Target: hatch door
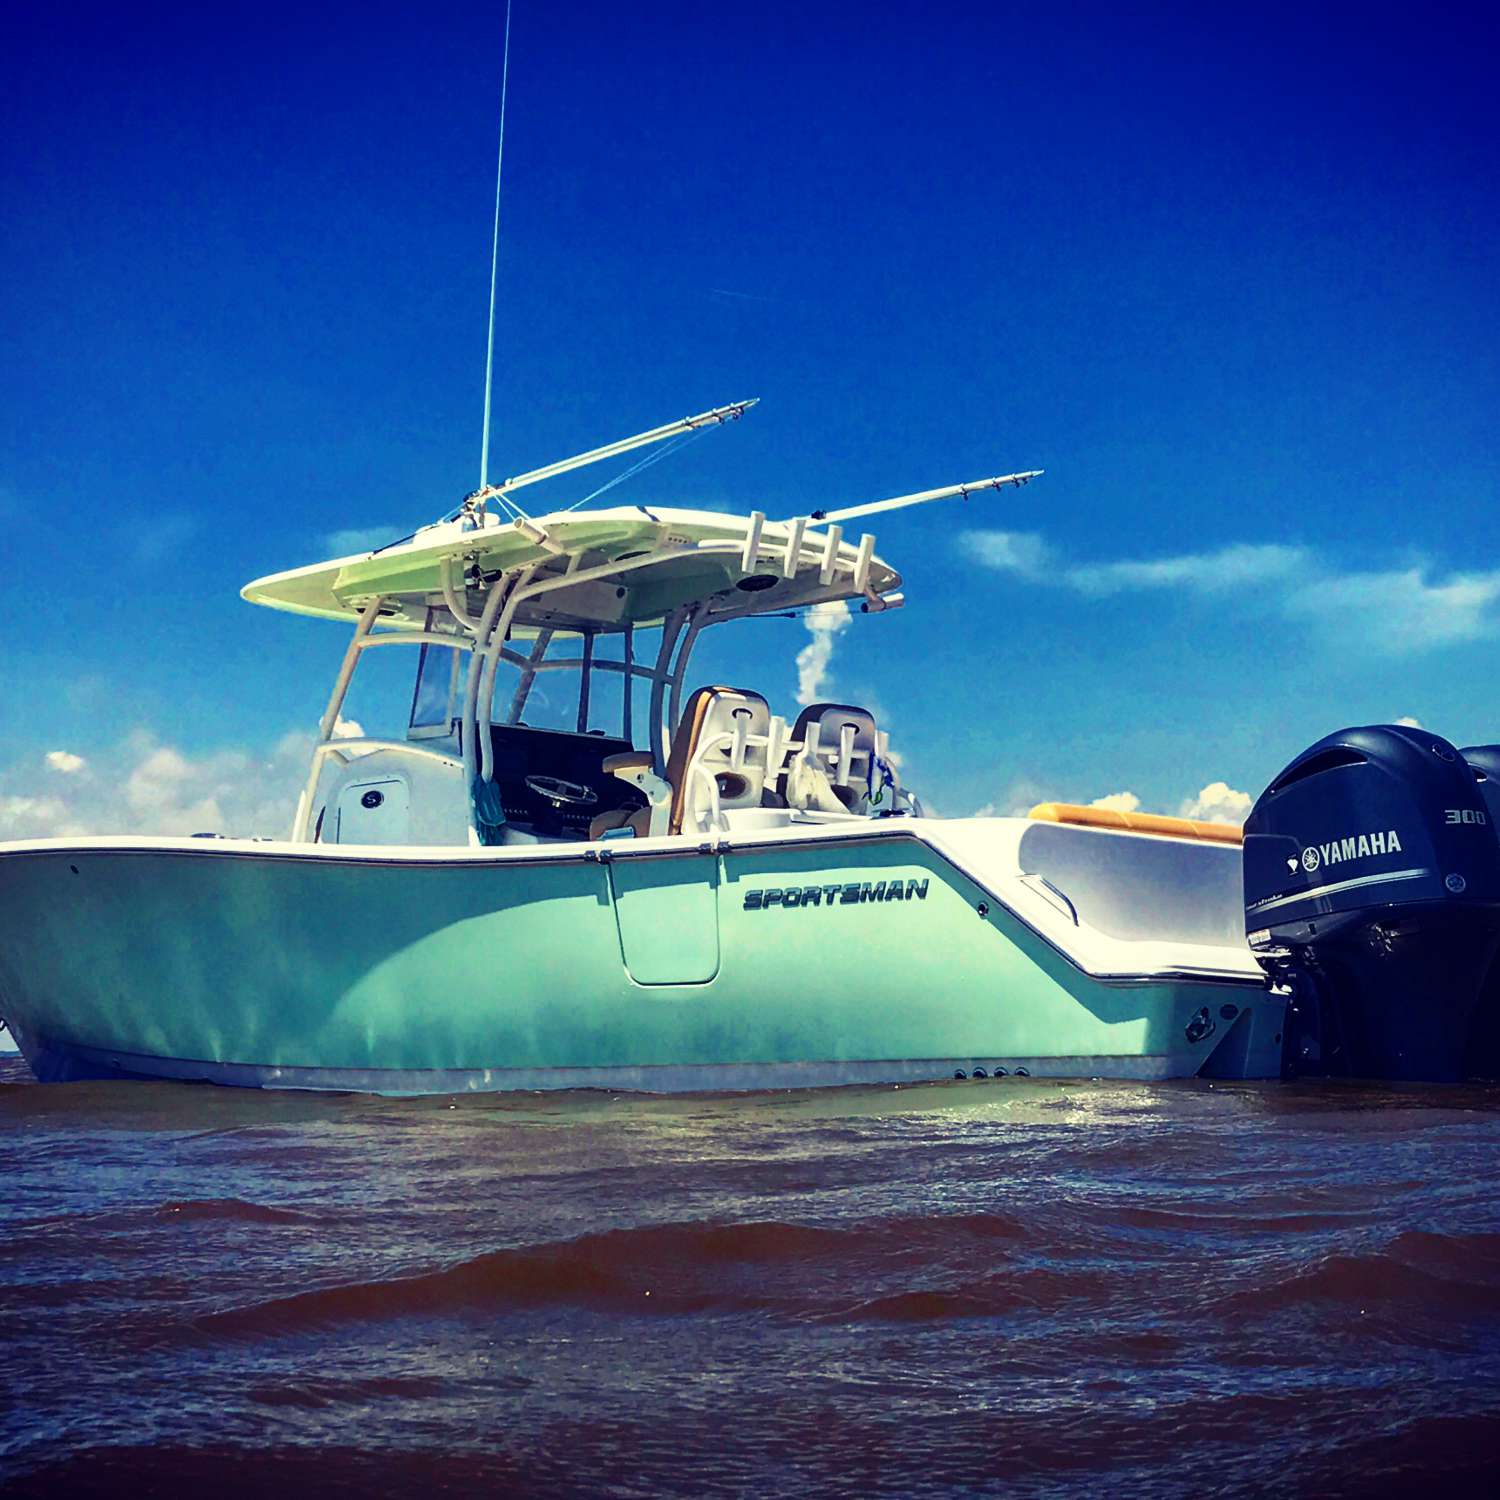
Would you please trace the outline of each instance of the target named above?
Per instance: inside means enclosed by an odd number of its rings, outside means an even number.
[[[344,786],[339,792],[334,839],[341,844],[406,844],[409,840],[410,816],[410,791],[403,778],[372,778]]]
[[[704,855],[687,857],[629,857],[612,859],[608,865],[615,913],[624,964],[632,980],[643,985],[704,983],[716,977],[719,965],[718,895],[718,856]]]

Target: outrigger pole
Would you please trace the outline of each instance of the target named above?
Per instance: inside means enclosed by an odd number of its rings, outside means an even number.
[[[465,508],[477,509],[490,499],[498,499],[504,504],[511,491],[540,482],[588,465],[613,458],[638,448],[662,441],[679,434],[738,419],[760,399],[750,398],[678,420],[653,429],[507,479],[496,485],[485,485],[466,498]]]
[[[967,498],[970,494],[989,489],[997,490],[1010,485],[1020,487],[1046,471],[1027,471],[928,490],[880,501],[833,510],[813,510],[806,519],[816,522],[838,523],[850,519],[955,497]]]

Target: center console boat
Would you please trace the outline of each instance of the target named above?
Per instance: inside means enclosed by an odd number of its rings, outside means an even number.
[[[903,602],[900,577],[869,533],[846,538],[845,522],[882,511],[1026,482],[1027,473],[787,519],[639,505],[528,516],[511,496],[525,484],[673,432],[738,415],[743,406],[717,410],[475,493],[456,515],[387,548],[259,578],[242,591],[250,603],[352,626],[288,838],[109,837],[0,843],[0,1009],[38,1078],[180,1078],[238,1085],[407,1092],[578,1087],[684,1090],[1018,1076],[1271,1078],[1280,1074],[1287,1006],[1245,942],[1238,830],[1048,804],[1028,818],[930,818],[901,779],[876,714],[861,704],[819,701],[789,713],[746,684],[690,684],[694,650],[704,633],[765,616],[854,607],[871,628]],[[356,671],[371,653],[405,649],[414,660],[409,720],[388,737],[340,735],[340,711]]]

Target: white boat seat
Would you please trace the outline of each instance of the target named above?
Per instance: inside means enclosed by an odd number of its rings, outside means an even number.
[[[865,811],[876,782],[876,760],[880,746],[875,722],[868,710],[847,704],[820,703],[807,706],[799,715],[792,732],[792,741],[806,746],[811,735],[815,745],[815,760],[801,768],[803,774],[799,777],[790,766],[780,788],[791,806],[825,805],[828,791],[845,810]],[[818,772],[826,779],[827,791],[821,783]]]
[[[772,723],[767,700],[752,691],[705,685],[689,695],[668,758],[667,777],[673,791],[667,832],[680,833],[687,822],[697,827],[696,815],[714,798],[706,779],[712,777],[720,809],[759,807],[767,787],[768,773],[766,740]]]

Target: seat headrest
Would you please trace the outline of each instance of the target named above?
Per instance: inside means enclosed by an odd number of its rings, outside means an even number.
[[[710,724],[717,729],[730,728],[735,718],[748,713],[750,717],[749,732],[763,733],[769,724],[770,712],[767,700],[759,694],[737,689],[712,689],[703,710],[703,726],[705,731]]]
[[[876,727],[874,719],[868,710],[852,705],[829,703],[819,703],[807,706],[799,715],[792,734],[794,740],[800,741],[805,738],[808,727],[814,722],[818,723],[820,744],[825,748],[837,747],[843,729],[847,724],[855,727],[855,748],[871,751],[875,748]]]

